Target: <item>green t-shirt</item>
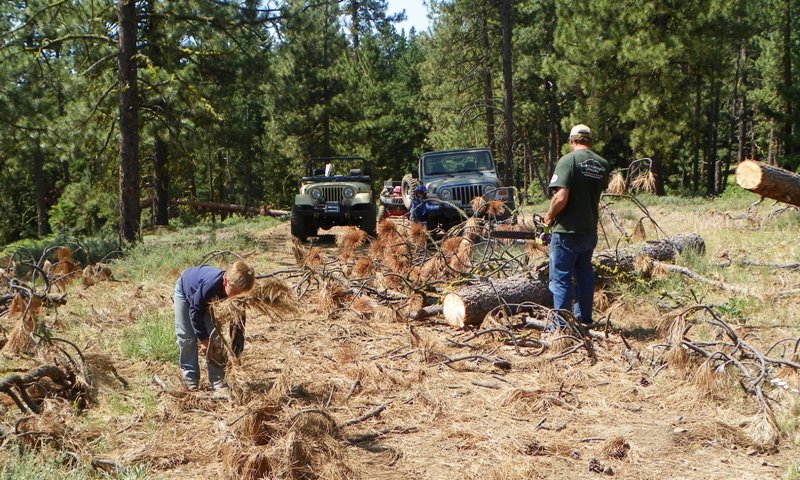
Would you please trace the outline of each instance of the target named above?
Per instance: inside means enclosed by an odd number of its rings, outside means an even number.
[[[569,196],[567,206],[556,216],[552,232],[563,233],[587,233],[596,232],[599,217],[598,208],[599,201],[602,191],[607,187],[609,180],[610,165],[605,159],[588,149],[581,149],[569,153],[560,158],[555,168],[554,174],[549,185],[549,189],[560,188],[569,188]]]

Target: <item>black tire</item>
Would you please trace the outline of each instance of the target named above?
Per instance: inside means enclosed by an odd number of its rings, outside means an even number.
[[[307,219],[302,216],[298,211],[296,207],[293,207],[290,216],[290,229],[292,235],[302,242],[306,242],[309,235],[316,235],[316,227],[307,224]]]
[[[377,214],[375,205],[371,204],[367,214],[363,217],[361,221],[360,228],[372,237],[376,237],[377,218]]]
[[[413,177],[412,174],[406,174],[403,178],[401,184],[401,192],[404,204],[406,209],[410,211],[411,210],[414,192],[413,191],[419,184],[419,180]]]

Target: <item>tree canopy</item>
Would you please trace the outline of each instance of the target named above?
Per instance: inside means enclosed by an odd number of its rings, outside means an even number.
[[[142,227],[168,223],[176,213],[169,200],[183,199],[281,207],[290,205],[304,161],[310,156],[361,155],[373,161],[375,182],[398,178],[413,167],[422,151],[489,146],[497,159],[510,161],[509,182],[541,195],[572,124],[585,122],[596,132],[596,149],[618,168],[644,156],[652,159],[660,193],[719,195],[731,164],[752,157],[795,171],[800,163],[800,8],[791,0],[665,2],[645,1],[631,6],[610,0],[550,1],[430,0],[431,25],[427,31],[399,32],[396,15],[380,0],[173,0],[17,0],[0,3],[0,209],[0,244],[56,232],[78,235],[115,235],[134,242]]]

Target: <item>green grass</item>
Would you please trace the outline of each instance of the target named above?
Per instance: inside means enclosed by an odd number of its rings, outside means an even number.
[[[174,319],[168,312],[153,312],[141,315],[135,326],[124,333],[120,347],[124,355],[129,358],[139,360],[147,360],[169,362],[174,362],[178,355],[178,349],[175,339]]]
[[[261,217],[254,219],[245,219],[238,216],[222,222],[207,223],[173,231],[160,231],[144,237],[143,241],[127,252],[124,258],[114,262],[111,269],[133,282],[142,282],[173,274],[191,266],[199,264],[207,254],[217,251],[241,252],[258,248],[256,236],[262,231],[282,222],[273,218]],[[224,262],[231,261],[229,256]]]
[[[137,466],[129,467],[123,472],[111,474],[95,470],[89,465],[70,466],[68,461],[70,457],[66,453],[51,452],[46,455],[27,454],[5,457],[6,462],[0,466],[0,480],[59,480],[67,478],[71,480],[94,480],[98,479],[121,480],[155,480],[155,477],[149,475],[149,469],[145,466]]]
[[[800,480],[800,463],[794,463],[787,467],[784,476],[784,480]]]

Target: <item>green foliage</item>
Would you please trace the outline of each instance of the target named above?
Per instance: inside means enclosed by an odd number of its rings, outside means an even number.
[[[123,254],[119,248],[117,239],[94,237],[81,239],[67,235],[52,235],[45,238],[22,240],[11,244],[0,250],[0,256],[11,255],[17,263],[17,274],[21,275],[28,272],[31,268],[23,264],[35,265],[42,259],[44,254],[48,252],[46,259],[52,262],[57,261],[56,252],[56,247],[61,246],[69,247],[73,253],[72,259],[79,265],[86,265],[119,257]]]
[[[167,312],[148,312],[140,316],[135,325],[124,333],[120,346],[124,355],[132,359],[168,362],[172,362],[178,357],[178,349],[175,338],[174,318]]]
[[[422,151],[487,145],[499,156],[507,117],[501,60],[502,28],[498,4],[484,0],[431,1],[427,4],[435,19],[429,32],[398,35],[384,0],[309,3],[301,0],[284,0],[265,10],[255,0],[215,3],[178,0],[167,2],[138,2],[139,147],[141,202],[153,197],[163,184],[172,198],[286,208],[291,202],[303,161],[310,156],[353,154],[373,159],[376,185],[409,171]],[[659,192],[718,195],[722,190],[713,173],[731,167],[741,156],[774,161],[789,169],[797,168],[800,148],[800,91],[791,75],[800,57],[798,16],[791,1],[739,2],[712,0],[685,3],[640,2],[635,9],[617,1],[551,2],[513,1],[514,164],[517,186],[534,185],[551,173],[554,159],[565,150],[567,129],[575,122],[587,123],[595,130],[595,148],[619,168],[644,155],[654,159]],[[10,120],[0,124],[0,210],[0,245],[57,232],[83,236],[116,235],[119,212],[117,45],[114,2],[0,2],[0,31],[5,32],[0,57],[0,117]],[[728,181],[722,197],[739,206],[749,195]],[[194,224],[198,217],[183,208],[175,222]],[[163,173],[155,158],[164,159]]]
[[[748,302],[746,299],[738,298],[730,298],[725,303],[716,306],[716,309],[723,318],[728,321],[734,323],[741,323],[745,316],[744,310],[745,306]]]
[[[98,185],[92,186],[86,181],[68,184],[59,200],[53,206],[50,211],[51,224],[57,233],[81,236],[94,236],[103,234],[107,235],[115,233],[119,213],[114,195],[109,195],[107,190]]]

